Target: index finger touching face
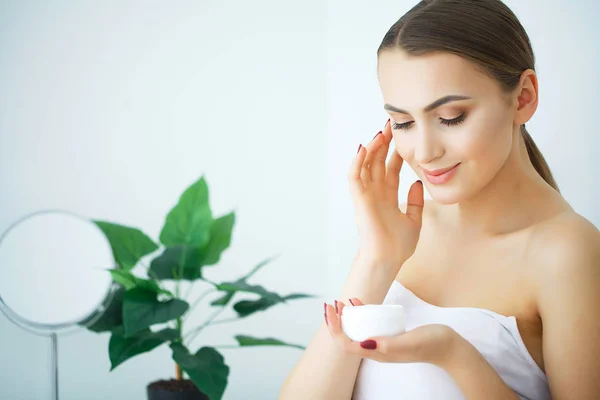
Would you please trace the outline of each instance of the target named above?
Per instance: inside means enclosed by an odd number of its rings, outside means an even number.
[[[382,132],[383,135],[386,140],[386,142],[388,142],[392,139],[391,118],[388,118],[387,122]]]

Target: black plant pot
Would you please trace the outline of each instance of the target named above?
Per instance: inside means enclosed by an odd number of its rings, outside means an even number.
[[[209,397],[198,389],[190,379],[178,380],[172,379],[170,380],[160,380],[150,383],[147,387],[148,400],[209,400]]]

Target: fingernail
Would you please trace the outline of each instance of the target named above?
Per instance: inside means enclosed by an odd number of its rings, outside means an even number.
[[[336,299],[334,302],[335,306],[336,314],[338,314],[338,303]]]
[[[353,300],[349,299],[350,305],[351,303],[353,307],[354,306],[356,305],[351,301]]]
[[[327,315],[325,312],[324,317],[325,321],[327,326],[328,326],[328,322]]]
[[[359,145],[357,152],[358,155],[358,151],[359,153],[362,147],[362,144],[359,144]]]
[[[365,340],[367,341],[363,341],[360,343],[361,347],[367,349],[372,350],[376,349],[377,345],[376,341],[372,340]]]
[[[324,311],[326,314],[327,310],[327,303],[324,303]]]
[[[422,185],[424,183],[420,180],[416,181]]]
[[[382,134],[382,131],[379,131],[373,138],[373,141],[378,135]]]
[[[387,126],[390,122],[391,119],[389,117],[386,123],[386,128]]]

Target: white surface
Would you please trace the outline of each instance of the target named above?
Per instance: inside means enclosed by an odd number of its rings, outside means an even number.
[[[366,305],[357,307],[345,306],[342,310],[341,318],[343,331],[351,339],[355,341],[361,341],[380,336],[394,336],[405,332],[404,308],[400,305]]]
[[[114,260],[110,245],[100,229],[93,223],[65,213],[41,213],[27,217],[16,224],[0,238],[0,295],[7,307],[19,317],[37,324],[77,324],[98,308],[107,295],[112,282],[108,269],[114,268]]]
[[[282,257],[257,274],[253,282],[282,293],[303,292],[319,294],[321,298],[294,301],[241,321],[208,328],[193,344],[233,344],[233,334],[268,336],[306,345],[323,319],[323,301],[333,302],[351,263],[358,242],[346,174],[359,143],[368,142],[386,121],[377,80],[375,51],[388,28],[417,1],[383,0],[375,2],[330,0],[300,2],[211,0],[200,2],[95,2],[0,2],[0,228],[6,228],[15,217],[29,211],[53,206],[138,227],[157,239],[164,217],[184,188],[206,172],[216,215],[235,209],[239,210],[232,245],[208,277],[218,280],[235,279],[267,257],[280,252]],[[576,210],[600,227],[597,151],[600,146],[594,115],[600,107],[599,90],[600,51],[597,45],[599,8],[597,1],[513,0],[506,2],[521,19],[534,43],[540,79],[540,105],[527,127],[552,168],[563,194]],[[85,334],[70,336],[60,343],[62,399],[145,399],[144,384],[175,373],[166,346],[128,361],[109,374],[108,335]],[[18,400],[45,399],[49,383],[46,368],[48,352],[45,339],[26,334],[0,317],[0,357],[11,362],[0,364],[0,397]],[[283,381],[301,354],[293,348],[222,350],[232,370],[224,399],[276,399]],[[405,199],[408,188],[416,178],[412,170],[402,170],[400,196]],[[199,306],[189,324],[201,323],[210,311]],[[193,291],[193,300],[205,287]]]

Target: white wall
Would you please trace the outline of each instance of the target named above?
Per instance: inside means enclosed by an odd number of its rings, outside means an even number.
[[[325,5],[318,1],[289,2],[267,1],[201,1],[191,2],[0,2],[0,231],[23,214],[42,208],[64,208],[86,216],[137,226],[157,239],[165,216],[185,188],[205,173],[215,214],[238,210],[232,245],[209,276],[217,281],[237,278],[264,259],[280,252],[280,257],[256,275],[253,282],[282,293],[305,292],[323,295],[328,282],[318,276],[326,261],[326,92]],[[60,341],[62,400],[145,399],[145,385],[151,381],[174,376],[174,368],[167,345],[128,361],[109,374],[108,334],[98,335],[83,331]],[[49,399],[48,351],[46,339],[22,332],[0,315],[0,399],[23,400]],[[235,344],[234,334],[275,337],[303,345],[322,320],[322,297],[278,306],[238,322],[209,327],[194,344]],[[266,348],[221,350],[232,369],[224,399],[273,399],[300,353],[297,349]],[[206,317],[207,309],[198,308],[191,323],[201,323]],[[234,317],[234,313],[223,313],[220,318]]]
[[[233,334],[245,333],[307,344],[322,319],[322,301],[332,301],[343,281],[358,242],[345,175],[359,142],[368,142],[386,121],[376,77],[376,49],[386,30],[417,1],[385,0],[370,2],[333,0],[300,2],[210,0],[199,2],[124,2],[85,4],[78,2],[1,2],[0,12],[0,231],[24,213],[43,208],[65,208],[87,216],[138,226],[156,239],[165,214],[186,186],[206,173],[216,215],[236,208],[239,214],[232,245],[211,277],[224,280],[241,275],[260,260],[279,252],[283,256],[256,276],[255,282],[285,293],[300,291],[321,294],[321,298],[297,301],[231,324],[217,325],[198,338],[197,345],[233,343]],[[541,99],[537,112],[527,127],[548,161],[566,199],[583,215],[600,227],[598,167],[592,156],[600,146],[594,119],[600,106],[598,97],[600,61],[598,21],[600,8],[595,1],[505,1],[516,12],[530,35],[536,53]],[[129,360],[110,374],[107,350],[108,336],[85,332],[64,338],[60,344],[62,399],[145,399],[144,386],[154,379],[173,376],[173,368],[167,346]],[[0,315],[0,399],[46,399],[49,381],[46,371],[48,359],[46,340],[20,331]],[[282,383],[301,353],[293,349],[259,349],[223,350],[231,372],[225,399],[275,399]],[[404,168],[400,195],[405,197],[415,173]],[[205,313],[199,309],[192,319],[201,323]]]

